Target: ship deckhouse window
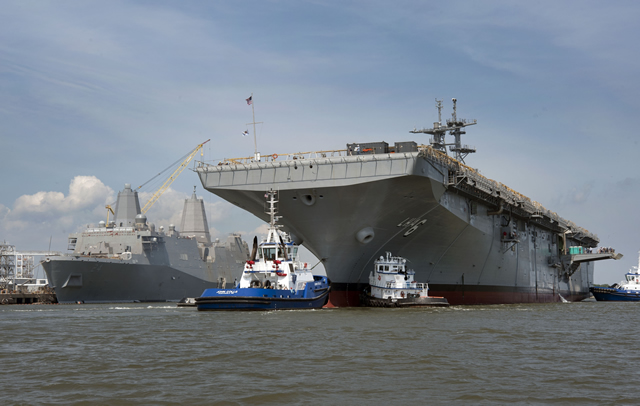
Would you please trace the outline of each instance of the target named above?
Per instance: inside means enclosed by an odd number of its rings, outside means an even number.
[[[265,259],[268,260],[275,260],[276,258],[276,249],[275,247],[273,248],[265,248],[263,254]]]
[[[387,265],[385,265],[384,268],[385,271],[389,271],[389,266]]]
[[[288,253],[289,255],[289,250],[283,251],[282,248],[279,247],[277,250],[277,258],[285,259],[283,258],[285,257],[284,252]]]

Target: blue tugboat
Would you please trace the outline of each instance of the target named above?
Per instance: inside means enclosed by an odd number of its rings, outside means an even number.
[[[597,301],[640,301],[640,254],[638,266],[632,268],[625,276],[626,281],[623,281],[619,284],[615,284],[610,287],[591,287],[590,290]]]
[[[194,298],[198,310],[274,310],[315,309],[322,308],[329,299],[330,283],[326,276],[313,275],[306,265],[298,261],[298,246],[292,242],[288,234],[278,230],[282,226],[275,224],[280,217],[276,215],[276,192],[272,190],[267,193],[269,207],[270,223],[267,238],[258,245],[257,237],[254,238],[253,251],[250,260],[246,262],[240,282],[234,289],[206,289],[200,297]]]

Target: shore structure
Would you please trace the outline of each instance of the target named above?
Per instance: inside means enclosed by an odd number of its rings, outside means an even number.
[[[233,286],[242,273],[243,266],[249,255],[248,247],[239,234],[230,234],[225,241],[211,241],[203,200],[196,197],[195,188],[192,197],[185,200],[180,231],[172,225],[166,230],[147,221],[147,216],[141,212],[137,191],[132,190],[130,183],[118,194],[113,221],[101,221],[97,227],[90,225],[83,231],[69,235],[69,255],[50,256],[42,264],[60,303],[160,302],[181,300],[186,297],[196,297],[206,288]]]
[[[439,119],[432,128],[409,131],[414,134],[427,134],[431,136],[429,145],[407,142],[348,143],[345,150],[264,155],[260,158],[225,159],[217,164],[200,163],[196,170],[205,189],[266,221],[261,198],[265,191],[272,188],[279,191],[284,229],[322,261],[332,284],[329,306],[356,306],[375,259],[388,251],[413,261],[416,279],[428,283],[433,295],[445,297],[450,304],[482,304],[577,301],[587,298],[593,281],[594,261],[615,258],[615,254],[571,253],[569,247],[594,248],[600,243],[597,236],[501,183],[488,179],[463,162],[476,148],[462,144],[461,136],[467,126],[475,125],[477,121],[458,118],[455,98],[452,118],[443,123],[441,117],[442,101],[437,101]],[[452,144],[445,141],[446,134],[454,138]]]
[[[57,302],[55,293],[49,286],[46,278],[38,274],[38,268],[41,263],[38,259],[45,256],[55,255],[60,253],[47,251],[18,251],[15,246],[4,241],[0,243],[0,304],[48,304]]]

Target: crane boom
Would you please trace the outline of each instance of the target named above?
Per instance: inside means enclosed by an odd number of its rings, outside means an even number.
[[[210,141],[210,139],[198,145],[187,157],[180,165],[163,184],[153,195],[141,210],[141,213],[146,213],[166,190],[180,174],[186,167],[196,154],[203,146],[205,144]]]

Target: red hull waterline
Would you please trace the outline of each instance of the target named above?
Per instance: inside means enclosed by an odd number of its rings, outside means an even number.
[[[579,301],[589,297],[589,292],[569,294],[568,292],[554,292],[537,293],[534,291],[527,291],[505,290],[498,288],[493,290],[488,287],[480,291],[441,290],[435,289],[429,289],[429,296],[443,297],[447,299],[450,305],[476,305],[499,304],[536,303],[546,303],[561,302],[563,298],[568,301]],[[324,308],[349,307],[356,307],[360,305],[360,295],[361,289],[353,290],[344,290],[334,289],[332,285],[329,301]]]

